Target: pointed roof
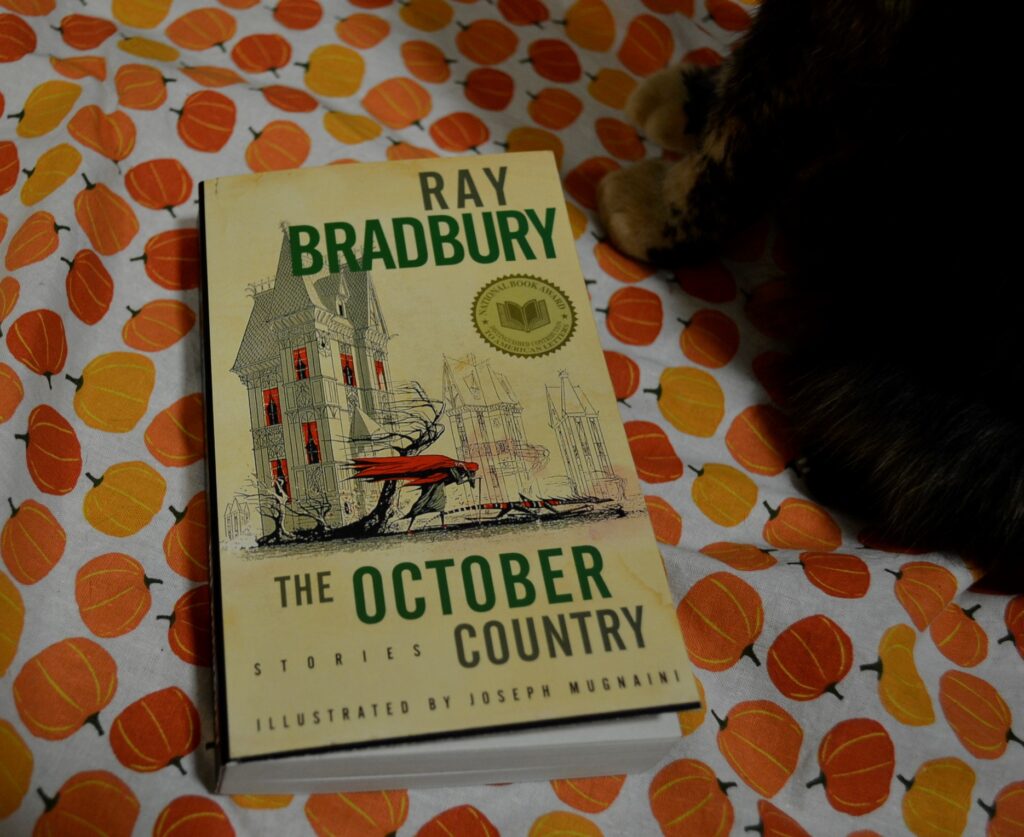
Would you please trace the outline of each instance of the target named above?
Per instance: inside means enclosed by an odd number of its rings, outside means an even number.
[[[586,395],[571,382],[567,371],[563,370],[560,373],[560,385],[557,389],[558,394],[557,405],[553,399],[551,392],[555,387],[545,386],[549,415],[549,424],[553,425],[568,415],[598,415],[596,411]]]
[[[358,440],[364,438],[368,438],[384,432],[381,425],[368,416],[357,406],[355,406],[352,413],[349,436],[353,439]]]
[[[490,406],[509,403],[519,405],[519,401],[515,394],[507,377],[491,367],[489,360],[477,361],[475,355],[469,354],[461,358],[453,359],[444,357],[444,373],[456,395],[459,406]]]
[[[246,368],[274,358],[276,354],[276,348],[272,339],[268,322],[270,318],[272,289],[256,293],[253,297],[253,306],[231,372],[239,373]]]

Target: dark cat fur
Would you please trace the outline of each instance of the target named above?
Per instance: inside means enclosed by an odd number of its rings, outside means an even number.
[[[1023,296],[1011,262],[1015,191],[1012,187],[1008,96],[992,105],[994,88],[1009,86],[1009,52],[958,58],[970,43],[971,7],[941,0],[816,0],[764,0],[751,30],[721,69],[682,67],[682,136],[665,133],[663,119],[646,118],[647,126],[667,144],[689,150],[677,163],[645,162],[601,181],[600,214],[615,244],[635,257],[668,265],[704,259],[752,220],[773,210],[789,245],[801,312],[788,378],[789,403],[808,468],[808,487],[821,501],[864,517],[885,538],[907,545],[956,551],[1013,575],[1020,586],[1024,557],[1024,339],[1020,325]],[[656,79],[643,95],[655,95]]]

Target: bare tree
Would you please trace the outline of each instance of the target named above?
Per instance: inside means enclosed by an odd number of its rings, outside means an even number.
[[[273,525],[273,532],[256,537],[257,546],[262,546],[294,541],[295,535],[286,527],[285,514],[288,497],[281,485],[262,483],[251,473],[245,484],[245,490],[236,493],[237,497],[257,501],[257,507],[261,516],[271,521]]]
[[[297,530],[294,534],[299,539],[319,540],[331,537],[327,522],[327,516],[332,509],[332,505],[326,494],[321,494],[305,496],[297,499],[291,504],[290,509],[296,516],[313,521],[314,525],[312,529]]]

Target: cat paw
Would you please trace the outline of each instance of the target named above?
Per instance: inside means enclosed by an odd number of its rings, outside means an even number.
[[[625,106],[625,113],[634,126],[646,137],[665,149],[678,152],[685,152],[695,149],[695,136],[687,134],[685,108],[687,93],[685,74],[682,67],[676,66],[664,69],[646,78],[631,94]]]
[[[669,209],[664,196],[664,188],[671,164],[664,159],[650,159],[610,173],[599,182],[597,192],[599,217],[608,235],[615,247],[628,256],[645,261],[649,260],[651,251],[665,250],[669,242],[665,231],[669,221]]]

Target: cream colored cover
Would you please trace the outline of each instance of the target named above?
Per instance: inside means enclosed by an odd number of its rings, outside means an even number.
[[[217,179],[203,184],[211,457],[223,655],[218,663],[229,758],[691,705],[698,702],[672,601],[603,360],[554,162],[545,152],[351,165]]]

